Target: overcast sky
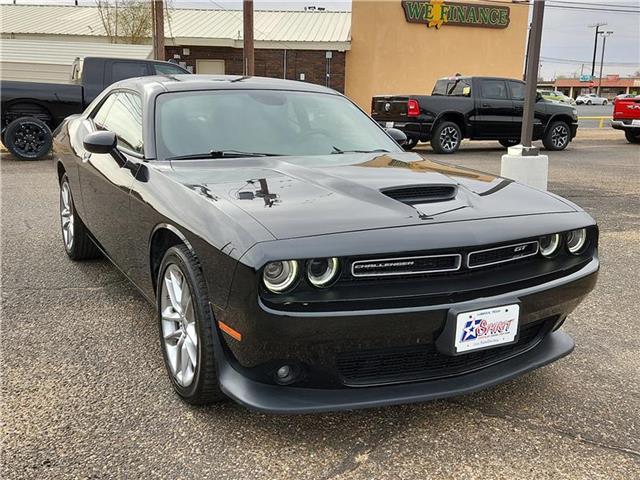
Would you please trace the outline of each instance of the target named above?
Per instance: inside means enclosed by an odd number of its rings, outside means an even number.
[[[640,69],[640,0],[548,0],[545,14],[541,57],[542,75],[546,78],[552,78],[558,75],[579,74],[584,62],[584,73],[590,73],[594,40],[594,29],[587,26],[597,23],[608,23],[602,28],[615,32],[607,38],[603,74],[616,73],[629,76]],[[307,5],[323,6],[329,10],[351,10],[351,0],[254,0],[255,9],[302,9]],[[168,0],[169,4],[175,7],[241,9],[242,0]],[[17,0],[18,4],[32,3],[43,4],[73,4],[75,0]],[[598,74],[602,42],[600,40],[597,56],[596,75]],[[95,4],[94,0],[80,0],[80,4],[85,5]],[[0,0],[0,3],[12,3],[14,0]],[[562,5],[571,8],[557,8]],[[515,6],[511,8],[525,8]],[[595,10],[583,10],[590,8]]]

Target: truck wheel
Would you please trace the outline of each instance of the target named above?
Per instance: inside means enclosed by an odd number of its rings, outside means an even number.
[[[406,142],[402,147],[405,151],[409,151],[413,149],[417,145],[418,141],[417,139],[409,138],[408,137]]]
[[[543,138],[543,144],[546,150],[557,151],[564,150],[570,142],[570,128],[564,121],[554,121],[548,128]]]
[[[451,154],[456,152],[460,145],[462,138],[462,133],[460,128],[455,122],[445,121],[438,124],[434,129],[432,133],[431,146],[436,153],[443,154]]]
[[[52,133],[48,126],[40,120],[30,117],[21,117],[10,123],[5,130],[3,143],[10,152],[17,158],[21,160],[36,160],[41,158],[48,154],[52,146]]]
[[[631,143],[640,143],[640,130],[633,130],[627,129],[629,130],[625,130],[625,136],[628,142]]]
[[[508,148],[519,144],[520,141],[516,139],[501,139],[503,140],[499,140],[499,142],[503,147]]]

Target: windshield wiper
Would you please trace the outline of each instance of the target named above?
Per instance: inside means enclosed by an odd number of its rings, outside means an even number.
[[[335,146],[332,146],[333,150],[331,153],[334,154],[356,153],[389,153],[389,151],[385,149],[363,150],[342,150]]]
[[[257,157],[278,156],[282,156],[274,153],[246,152],[234,150],[213,150],[207,153],[198,153],[168,157],[167,160],[187,160],[192,159],[225,158]]]

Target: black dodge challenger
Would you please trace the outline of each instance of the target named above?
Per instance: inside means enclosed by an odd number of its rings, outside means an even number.
[[[110,86],[81,115],[68,118],[55,132],[54,155],[60,187],[60,215],[64,248],[73,261],[106,255],[157,308],[159,334],[168,375],[177,393],[187,402],[200,404],[228,397],[257,410],[286,413],[350,409],[429,400],[467,393],[502,382],[568,355],[575,344],[560,326],[596,283],[598,230],[594,220],[576,205],[559,197],[489,174],[438,163],[401,150],[402,132],[382,129],[347,98],[331,90],[310,84],[263,78],[188,75],[131,79]]]

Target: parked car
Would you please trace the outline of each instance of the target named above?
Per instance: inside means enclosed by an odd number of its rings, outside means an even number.
[[[613,119],[611,123],[613,128],[625,131],[625,138],[631,143],[640,143],[640,95],[630,98],[622,98],[617,100],[614,105]]]
[[[490,387],[570,354],[574,341],[559,327],[595,284],[598,268],[598,229],[593,219],[576,205],[562,198],[493,175],[439,163],[405,151],[392,138],[405,139],[401,132],[383,129],[345,97],[320,85],[254,77],[191,75],[129,79],[109,87],[81,114],[64,121],[55,138],[54,158],[60,189],[60,217],[64,250],[75,261],[106,254],[157,309],[160,346],[173,388],[188,403],[205,403],[228,397],[260,411],[287,413],[350,409],[431,400]]]
[[[22,160],[33,160],[41,158],[50,152],[52,140],[52,131],[69,115],[79,113],[107,86],[122,79],[145,75],[168,74],[184,74],[189,72],[178,65],[167,62],[139,59],[130,59],[87,57],[83,59],[77,59],[71,67],[70,84],[5,81],[0,81],[1,137],[2,142],[13,155]]]
[[[431,95],[384,95],[372,97],[372,117],[383,126],[390,126],[402,130],[408,137],[407,150],[411,149],[420,141],[430,141],[435,153],[450,154],[457,151],[463,138],[475,140],[497,140],[506,147],[518,144],[521,131],[525,91],[525,85],[523,81],[494,77],[468,77],[456,76],[437,80]],[[548,150],[564,150],[575,136],[578,128],[577,111],[569,106],[546,101],[540,96],[536,104],[533,134],[534,140],[541,139]]]
[[[579,105],[583,104],[590,105],[608,105],[608,99],[604,97],[596,96],[598,95],[592,93],[590,94],[581,95],[576,98],[576,103]]]
[[[567,104],[572,105],[576,105],[576,101],[572,98],[566,95],[559,91],[545,90],[539,90],[538,92],[545,100],[549,100]]]

